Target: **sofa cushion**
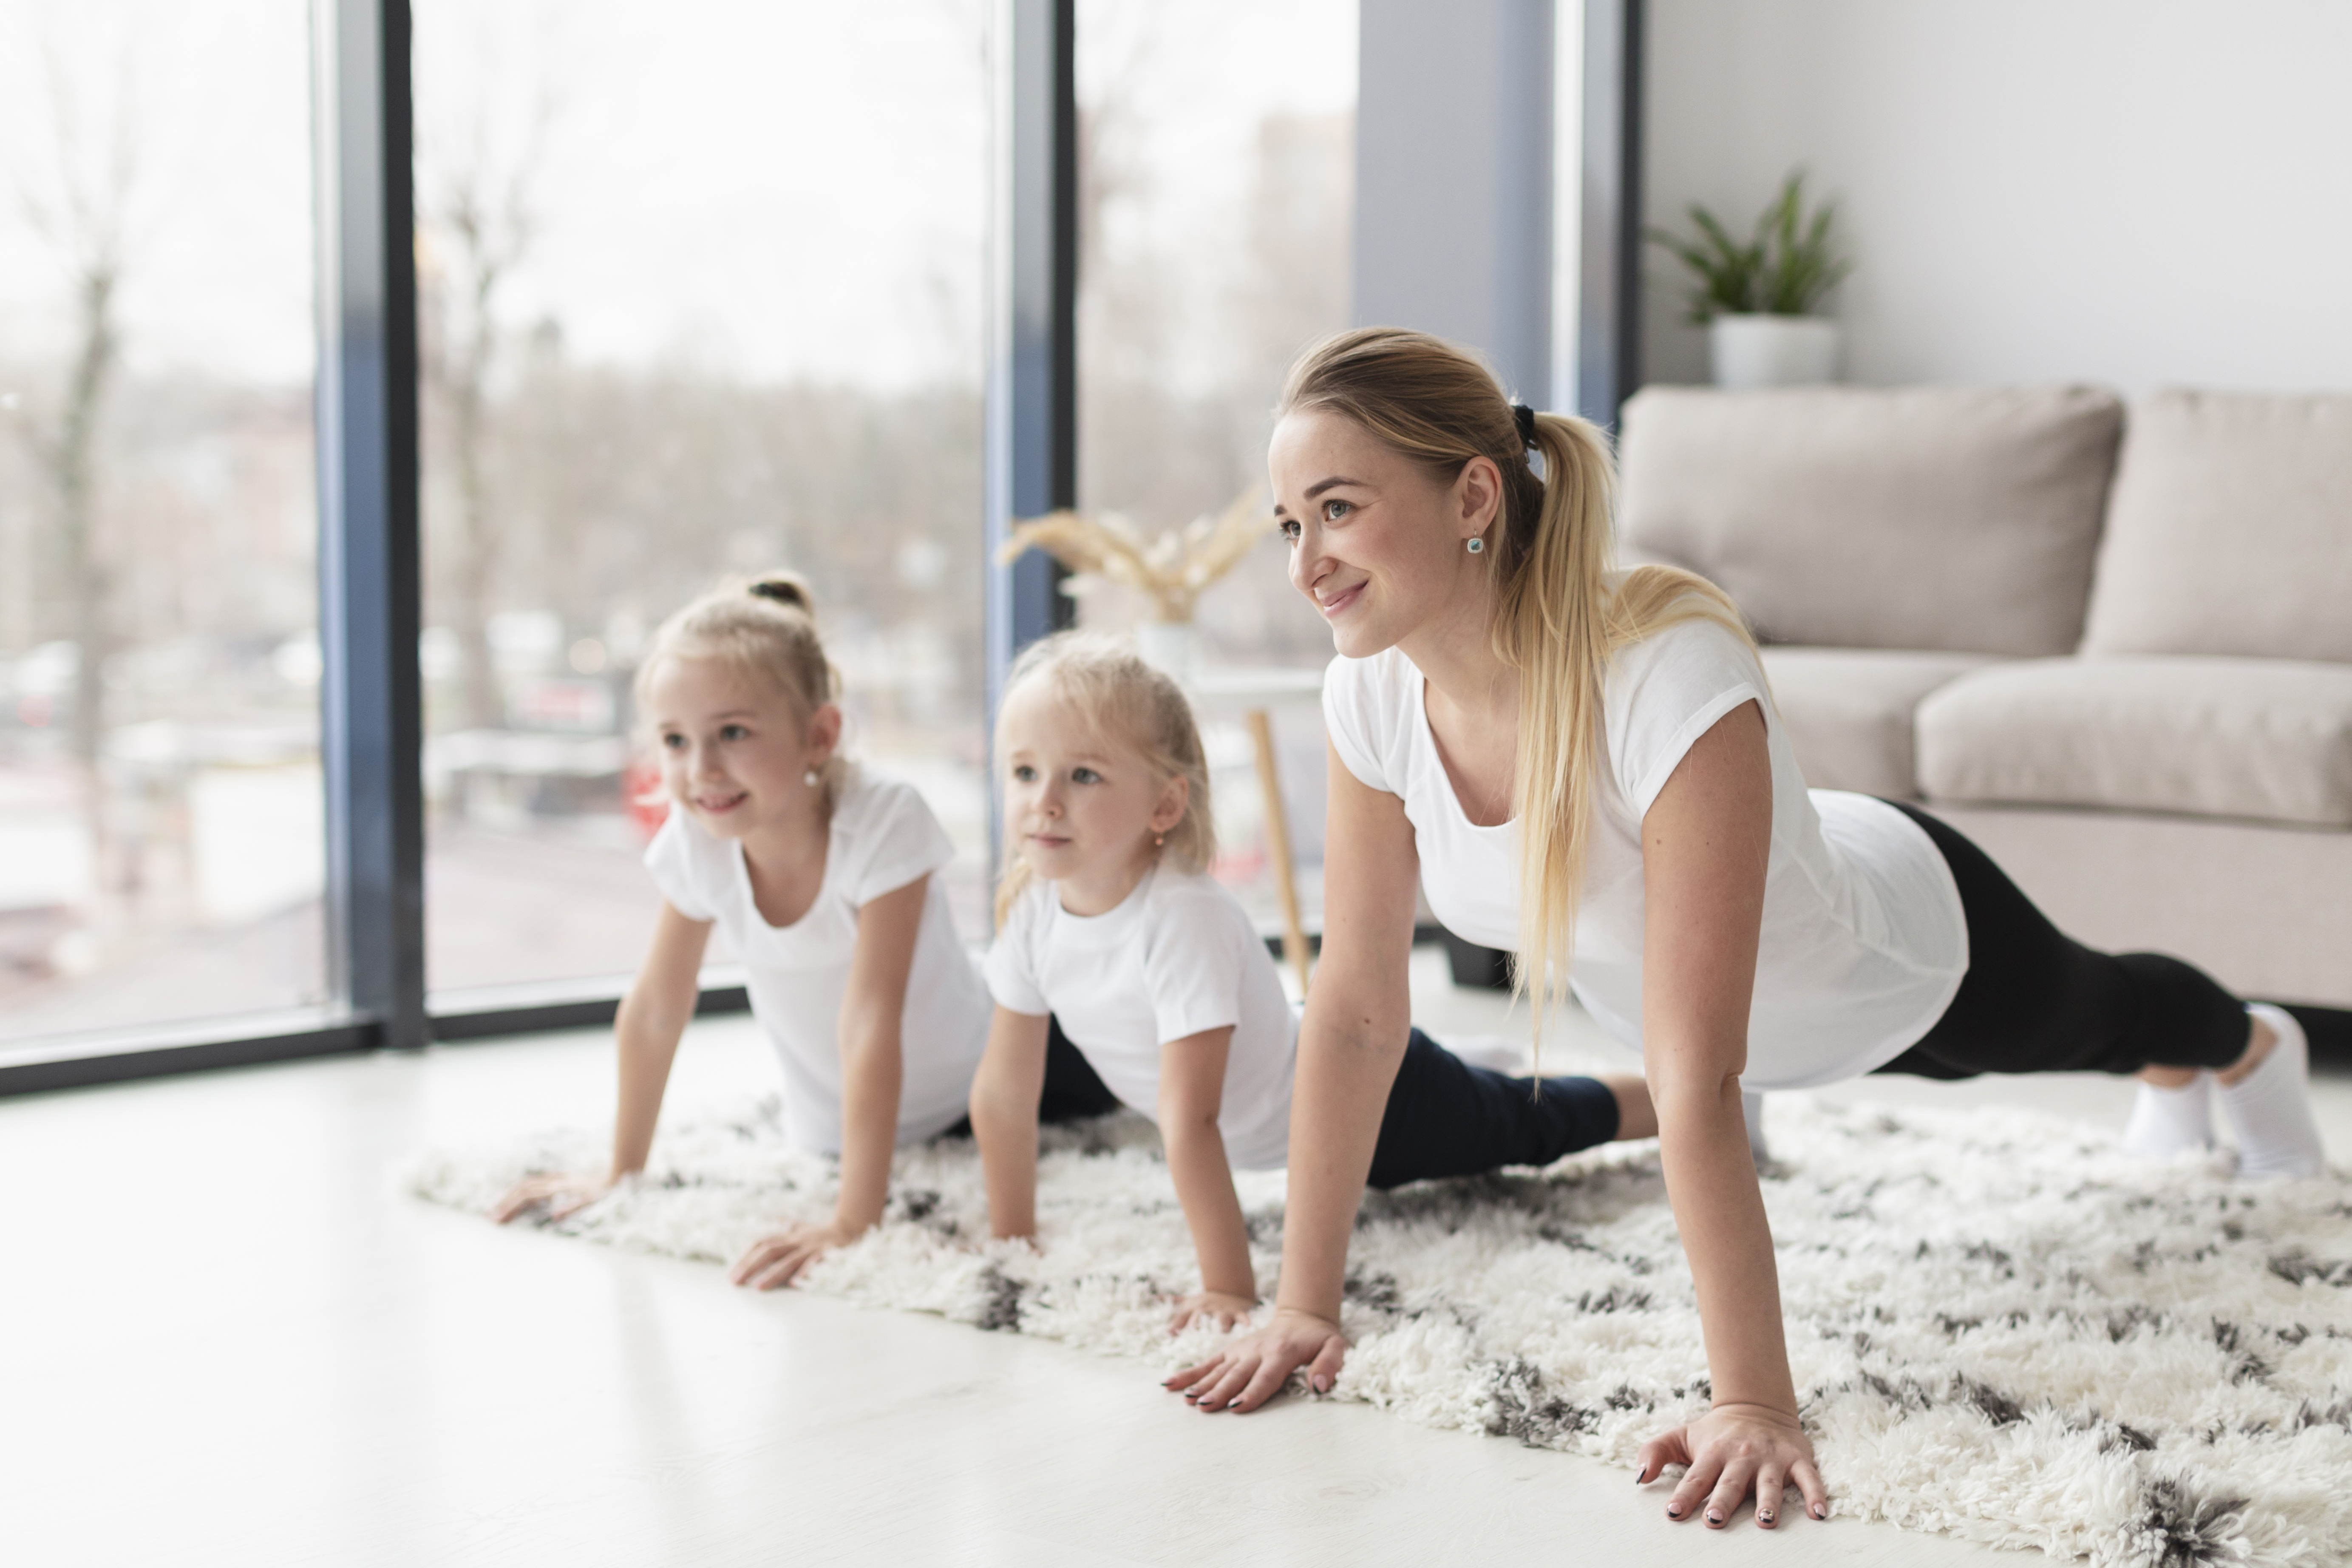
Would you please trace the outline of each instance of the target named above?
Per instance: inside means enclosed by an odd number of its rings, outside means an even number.
[[[2352,666],[2268,660],[2158,656],[2118,657],[2015,662],[1963,675],[1922,700],[1916,718],[1918,780],[1929,798],[1980,803],[2075,805],[2352,827]]]
[[[1899,799],[1916,797],[1914,712],[1922,698],[1954,679],[1994,661],[1989,655],[1780,646],[1760,650],[1777,710],[1808,784]]]
[[[2114,395],[2093,388],[1802,388],[1733,393],[1685,387],[1648,387],[1629,402],[1623,415],[1622,533],[1629,545],[1689,564],[1732,594],[1767,639],[1798,644],[2044,656],[2075,650],[2122,415]]]
[[[2147,397],[2133,406],[2096,571],[2084,651],[2101,653],[2162,653],[2352,661],[2352,395],[2269,395],[2168,391]]]

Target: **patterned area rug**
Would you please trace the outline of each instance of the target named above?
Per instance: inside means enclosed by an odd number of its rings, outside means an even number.
[[[1861,1109],[1784,1094],[1770,1102],[1776,1162],[1766,1174],[1796,1381],[1838,1512],[2096,1563],[2314,1565],[2352,1561],[2352,1190],[2340,1178],[2252,1187],[2195,1160],[2157,1170],[2119,1157],[2105,1134],[2032,1112]],[[1578,1155],[1554,1167],[1370,1194],[1354,1242],[1345,1322],[1355,1343],[1337,1393],[1433,1426],[1466,1428],[1628,1467],[1645,1436],[1703,1409],[1707,1393],[1693,1295],[1651,1142]],[[969,1142],[945,1142],[900,1155],[887,1224],[812,1270],[807,1289],[1174,1367],[1215,1341],[1207,1330],[1169,1338],[1163,1300],[1197,1278],[1186,1231],[1149,1123],[1117,1118],[1045,1133],[1038,1199],[1044,1253],[988,1242],[978,1161]],[[830,1164],[782,1148],[772,1105],[664,1131],[647,1174],[555,1229],[593,1241],[717,1262],[782,1222],[831,1214]],[[580,1131],[499,1150],[426,1156],[406,1176],[418,1195],[478,1212],[524,1173],[597,1163],[606,1135]],[[1240,1178],[1261,1280],[1270,1287],[1279,1258],[1283,1177]]]

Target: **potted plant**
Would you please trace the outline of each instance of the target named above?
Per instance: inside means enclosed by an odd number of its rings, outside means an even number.
[[[1835,323],[1811,314],[1830,289],[1852,271],[1852,262],[1840,255],[1831,231],[1835,205],[1825,202],[1808,216],[1802,196],[1803,173],[1792,172],[1758,221],[1752,239],[1740,242],[1704,206],[1694,203],[1687,211],[1700,236],[1695,240],[1654,228],[1649,237],[1681,260],[1693,275],[1687,320],[1707,326],[1714,382],[1724,388],[1813,384],[1836,378],[1840,333]]]

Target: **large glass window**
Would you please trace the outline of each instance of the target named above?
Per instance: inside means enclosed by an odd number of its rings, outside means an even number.
[[[308,8],[302,0],[209,0],[201,6],[85,0],[68,5],[0,0],[0,1039],[182,1021],[315,1003],[323,992],[321,787],[317,758],[316,512],[310,399],[313,365]]]
[[[1349,325],[1357,55],[1355,0],[1078,0],[1076,36],[1080,118],[1079,510],[1118,515],[1147,536],[1183,528],[1264,484],[1270,412],[1289,363],[1309,342]],[[1217,871],[1271,929],[1277,912],[1249,710],[1270,713],[1308,927],[1318,924],[1325,750],[1311,675],[1332,657],[1328,630],[1286,581],[1286,548],[1271,534],[1198,601],[1189,661],[1212,763],[1223,853]],[[1122,629],[1149,623],[1156,610],[1142,594],[1104,586],[1081,598],[1082,624]]]
[[[661,808],[640,805],[629,686],[652,627],[724,574],[789,565],[813,580],[830,650],[845,677],[855,752],[919,784],[962,852],[949,879],[963,931],[984,933],[981,374],[988,163],[988,8],[982,0],[590,0],[539,7],[423,0],[415,5],[420,308],[424,342],[428,977],[435,992],[627,973],[642,958],[656,897],[638,861]]]

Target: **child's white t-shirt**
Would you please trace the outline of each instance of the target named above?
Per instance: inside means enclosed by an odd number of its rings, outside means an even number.
[[[842,1136],[842,1067],[838,1027],[863,906],[949,864],[953,847],[919,794],[909,785],[859,766],[851,770],[833,807],[823,883],[809,910],[789,927],[773,927],[758,911],[740,841],[715,837],[680,809],[673,809],[644,858],[664,899],[688,919],[717,921],[740,956],[752,1011],[779,1057],[783,1077],[782,1127],[793,1147],[838,1153]],[[965,1116],[971,1085],[985,1044],[991,1014],[985,987],[957,934],[940,882],[935,874],[928,886],[907,988],[901,1025],[902,1079],[897,1131],[901,1144],[934,1136]]]
[[[1278,1169],[1286,1160],[1297,1024],[1263,939],[1232,894],[1210,878],[1163,867],[1153,869],[1118,906],[1101,916],[1081,917],[1064,910],[1055,883],[1035,884],[1013,903],[983,966],[994,1001],[1015,1013],[1055,1016],[1065,1034],[1123,1104],[1156,1118],[1161,1046],[1208,1030],[1232,1026],[1219,1121],[1228,1163],[1241,1169]]]
[[[1727,713],[1753,700],[1765,713],[1774,793],[1771,842],[1744,1082],[1752,1089],[1803,1088],[1862,1075],[1899,1055],[1936,1024],[1956,992],[1968,964],[1967,931],[1956,881],[1931,837],[1896,808],[1869,796],[1806,788],[1752,648],[1721,623],[1694,619],[1617,651],[1603,677],[1604,765],[1597,781],[1570,976],[1577,998],[1615,1037],[1640,1048],[1645,901],[1642,858],[1642,819],[1690,746]],[[1427,903],[1439,921],[1467,940],[1511,951],[1518,944],[1517,824],[1478,826],[1461,809],[1427,722],[1423,676],[1395,647],[1364,659],[1335,658],[1323,696],[1328,733],[1341,762],[1367,786],[1400,796],[1414,831]]]

